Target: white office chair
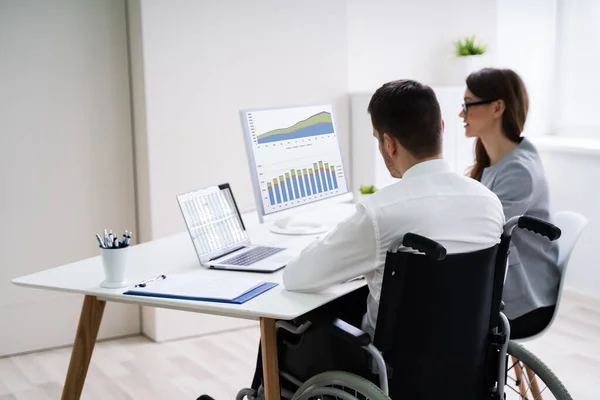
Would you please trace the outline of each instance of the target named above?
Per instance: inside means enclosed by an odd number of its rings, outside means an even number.
[[[545,328],[535,335],[517,340],[514,342],[524,342],[532,340],[544,334],[553,324],[558,313],[560,303],[565,280],[568,263],[575,245],[588,222],[587,218],[580,214],[572,211],[560,211],[553,215],[553,224],[560,228],[562,233],[560,238],[557,240],[559,248],[559,252],[558,265],[561,272],[561,277],[559,283],[559,287],[555,309],[551,320]]]

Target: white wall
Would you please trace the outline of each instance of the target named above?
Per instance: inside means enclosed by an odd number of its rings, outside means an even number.
[[[178,193],[229,180],[242,209],[255,208],[238,110],[245,108],[333,101],[347,166],[349,151],[347,83],[346,10],[344,0],[289,2],[274,0],[245,1],[145,0],[131,5],[131,19],[135,18],[135,9],[139,14],[139,33],[141,40],[135,40],[142,49],[133,49],[142,59],[144,79],[143,94],[138,87],[135,94],[136,114],[139,109],[138,102],[143,100],[145,111],[145,128],[136,122],[136,138],[144,136],[147,166],[138,166],[138,179],[147,179],[147,190],[139,192],[139,201],[146,201],[150,212],[140,217],[140,226],[149,227],[150,234],[143,232],[144,237],[155,238],[186,230],[174,196]],[[175,311],[144,310],[145,321],[156,321],[154,333],[148,326],[148,334],[161,339],[194,334],[213,323],[200,316],[175,317]]]
[[[415,1],[409,0],[347,0],[348,14],[348,79],[350,92],[372,91],[387,81],[404,78],[420,80],[430,85],[457,84],[448,80],[453,77],[448,72],[453,69],[455,60],[452,55],[453,41],[475,34],[478,39],[488,45],[492,63],[496,45],[496,0],[460,0],[450,1],[428,0]]]
[[[139,242],[145,242],[152,239],[152,233],[150,199],[148,148],[148,142],[146,132],[146,104],[145,77],[142,40],[141,13],[139,1],[125,0],[127,9],[130,74],[132,121],[132,131],[134,147],[134,168],[136,191],[136,202],[137,238]]]
[[[385,82],[398,79],[415,79],[434,87],[441,105],[446,127],[444,138],[444,155],[459,173],[472,163],[472,142],[464,138],[464,130],[458,116],[462,102],[464,82],[456,79],[461,67],[453,55],[453,42],[467,36],[476,35],[477,41],[488,46],[488,54],[482,65],[495,65],[498,14],[497,0],[462,0],[451,2],[428,0],[418,2],[406,0],[378,0],[366,2],[361,0],[347,0],[348,30],[348,86],[351,93],[352,163],[352,187],[356,194],[360,185],[374,184],[380,187],[394,183],[378,153],[366,107],[373,92]]]
[[[558,87],[555,82],[556,62],[556,0],[503,0],[498,2],[497,27],[497,66],[511,68],[521,76],[528,90],[530,105],[525,132],[529,137],[547,134],[555,131],[552,115],[556,110],[559,100]]]
[[[566,280],[566,285],[574,290],[600,297],[600,269],[597,262],[598,234],[600,227],[600,192],[598,186],[600,179],[600,151],[583,153],[579,151],[568,151],[563,147],[548,147],[538,144],[538,149],[541,154],[550,188],[551,198],[551,206],[554,211],[571,210],[581,213],[589,220],[588,225],[577,244],[569,264]]]
[[[116,230],[135,229],[133,180],[124,2],[119,0],[86,2],[75,0],[21,0],[0,2],[0,222],[0,356],[72,343],[83,297],[21,288],[11,284],[11,279],[95,255],[99,251],[93,234],[108,226]],[[111,303],[107,307],[99,336],[103,338],[139,332],[139,307]]]
[[[597,73],[600,68],[600,2],[596,0],[553,0],[558,3],[557,37],[558,51],[557,66],[559,75],[557,84],[556,97],[558,98],[555,119],[558,126],[558,133],[562,135],[596,138],[600,139],[600,124],[597,117],[597,111],[600,106],[600,99],[597,94],[600,89],[600,80]]]

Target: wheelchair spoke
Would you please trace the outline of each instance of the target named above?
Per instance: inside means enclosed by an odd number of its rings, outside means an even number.
[[[543,392],[547,389],[547,386],[545,386],[544,389],[541,390],[539,396],[538,396],[534,399],[537,400],[542,399],[542,396],[541,396]]]
[[[511,386],[509,386],[510,390],[511,390],[519,396],[519,399],[522,399],[522,397],[521,393]]]
[[[532,387],[531,383],[527,377],[526,383],[527,382],[529,384],[524,397],[527,398],[529,397],[527,396]],[[525,379],[525,374],[526,373],[522,372],[523,379]],[[523,370],[521,371],[523,371],[525,367],[524,365],[522,366]]]
[[[537,374],[531,369],[527,366],[526,365],[526,369],[529,380],[530,386],[530,388],[535,399],[542,399],[542,393],[547,389],[546,385],[540,392],[540,388],[537,380],[541,381],[542,380],[537,378]]]
[[[523,370],[520,378],[518,379],[513,378],[509,373],[506,386],[517,395],[519,400],[549,400],[551,399],[546,399],[541,395],[549,388],[533,371],[528,377]],[[521,384],[526,385],[527,387],[524,394],[522,388]],[[507,370],[509,371],[514,367],[514,365]],[[541,382],[541,386],[537,384]],[[511,396],[506,398],[512,398]],[[550,398],[554,400],[554,397]]]
[[[517,380],[511,376],[508,376],[508,379],[512,381],[513,385],[514,383],[516,387],[517,385],[518,387]]]

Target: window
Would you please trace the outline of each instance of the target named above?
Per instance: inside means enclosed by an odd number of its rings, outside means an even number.
[[[564,134],[600,138],[600,120],[597,115],[600,110],[600,0],[557,0],[557,33],[556,38],[557,60],[556,76],[557,88],[555,92],[557,97],[554,123],[558,134]]]
[[[525,133],[531,136],[549,134],[600,138],[600,118],[596,117],[600,107],[600,0],[502,0],[497,3],[498,54],[497,61],[498,66],[511,68],[521,75],[527,85],[530,97],[530,111]]]

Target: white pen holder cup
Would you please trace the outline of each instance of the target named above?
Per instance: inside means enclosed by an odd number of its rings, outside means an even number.
[[[105,280],[101,282],[100,286],[106,288],[122,288],[128,286],[128,284],[125,279],[129,251],[129,247],[125,247],[121,248],[100,248],[102,261],[105,274]]]

